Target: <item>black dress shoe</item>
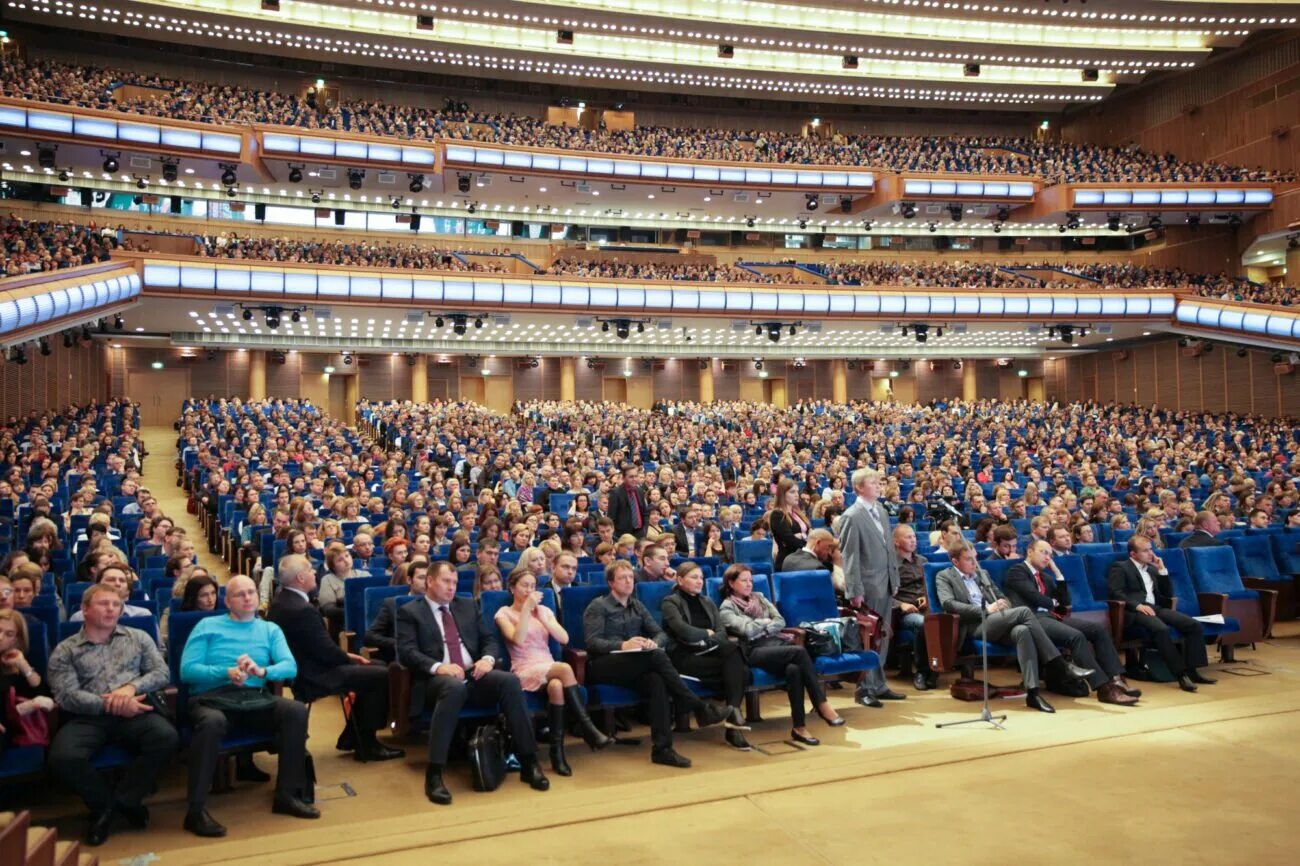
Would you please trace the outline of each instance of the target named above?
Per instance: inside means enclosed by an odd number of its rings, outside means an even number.
[[[272,778],[269,774],[257,767],[251,755],[241,755],[236,760],[236,780],[241,781],[259,783],[269,782]]]
[[[751,751],[752,747],[746,740],[742,731],[737,729],[729,729],[725,731],[725,739],[727,743],[735,749],[741,751]]]
[[[827,719],[819,713],[819,717],[830,727],[839,727],[845,725],[847,721],[843,716],[837,716],[834,720]]]
[[[679,768],[687,768],[691,767],[691,761],[687,758],[675,752],[675,750],[670,747],[665,749],[652,751],[651,760],[654,763]]]
[[[349,726],[340,734],[336,742],[336,749],[339,751],[354,751],[357,746],[356,738]]]
[[[877,694],[876,696],[879,700],[886,701],[897,701],[906,699],[905,695],[895,692],[889,689],[886,689],[882,692]]]
[[[115,810],[111,807],[94,816],[87,830],[85,838],[87,845],[94,847],[104,844],[111,834]]]
[[[426,769],[425,790],[426,797],[432,802],[439,805],[450,805],[452,801],[452,795],[443,782],[441,769],[430,766]]]
[[[209,838],[225,837],[227,831],[225,827],[213,819],[205,809],[189,810],[185,817],[183,826],[185,830],[197,836]]]
[[[1179,686],[1183,691],[1190,692],[1196,692],[1198,689],[1188,674],[1184,673],[1178,677],[1178,682]]]
[[[874,708],[880,708],[884,705],[874,696],[867,693],[855,695],[854,701],[862,706]]]
[[[819,746],[821,741],[817,738],[812,736],[803,736],[792,730],[791,733],[791,739],[796,742],[809,746]]]
[[[931,686],[925,671],[918,671],[913,678],[913,686],[919,691],[923,691],[930,690]]]
[[[1032,689],[1027,692],[1026,699],[1026,705],[1031,708],[1046,713],[1056,713],[1055,709],[1041,694],[1037,689]]]
[[[405,750],[389,747],[377,742],[358,748],[354,754],[355,759],[362,762],[377,762],[397,759],[405,757]]]
[[[1131,688],[1122,678],[1115,678],[1112,681],[1120,690],[1130,697],[1139,698],[1143,695],[1140,689]]]
[[[320,813],[318,809],[301,801],[300,798],[277,794],[273,802],[272,812],[276,814],[282,814],[304,819],[319,819]]]
[[[1202,684],[1213,684],[1217,683],[1217,679],[1207,677],[1203,675],[1197,670],[1193,668],[1187,671],[1187,675],[1193,683]]]
[[[134,806],[127,806],[118,802],[115,806],[116,810],[124,817],[130,827],[141,830],[147,828],[150,816],[148,808],[142,804]]]
[[[539,762],[534,757],[522,762],[520,773],[520,780],[539,792],[549,790],[550,784],[549,780],[545,775]]]

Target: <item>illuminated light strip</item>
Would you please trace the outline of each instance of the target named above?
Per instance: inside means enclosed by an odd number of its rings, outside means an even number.
[[[1174,319],[1178,322],[1192,326],[1233,331],[1259,336],[1289,339],[1300,339],[1300,316],[1274,308],[1262,307],[1258,310],[1243,310],[1235,307],[1217,306],[1197,301],[1184,300],[1178,303]]]
[[[598,10],[691,22],[722,24],[743,23],[749,26],[814,31],[824,38],[826,32],[965,42],[1042,46],[1176,50],[1209,50],[1207,35],[1202,29],[1103,27],[1042,21],[994,21],[955,17],[946,18],[879,12],[740,0],[530,0],[537,5],[555,7],[559,14]],[[565,26],[572,22],[540,16],[491,13],[486,10],[472,10],[479,19],[539,26]],[[417,11],[412,3],[411,10],[437,15],[466,14],[471,9],[423,4]],[[395,11],[366,10],[374,19],[401,15]],[[671,29],[666,35],[696,35]],[[281,9],[294,4],[293,0],[282,0]],[[1015,14],[1023,18],[1026,10],[1016,10]],[[393,7],[392,3],[382,2],[374,5]]]
[[[483,70],[487,73],[502,71],[567,78],[579,77],[603,81],[631,82],[693,89],[704,88],[825,97],[855,97],[865,99],[901,99],[956,103],[1016,105],[1068,102],[1101,102],[1106,94],[1072,92],[1004,91],[906,87],[750,77],[743,74],[725,75],[600,65],[598,57],[593,62],[527,58],[396,44],[333,38],[316,33],[261,29],[271,23],[259,12],[249,12],[246,19],[261,26],[229,25],[182,19],[165,14],[145,14],[62,0],[7,0],[10,9],[78,18],[157,32],[162,39],[173,33],[212,38],[239,46],[257,45],[269,48],[287,47],[347,57],[366,57]],[[705,66],[716,69],[716,58],[710,58]],[[1110,89],[1111,85],[1101,82],[1089,86]],[[419,38],[419,32],[402,34]],[[622,58],[608,58],[611,63]]]
[[[869,291],[837,292],[806,290],[792,286],[755,288],[735,285],[698,287],[620,284],[616,282],[575,280],[560,277],[549,280],[515,279],[496,275],[452,274],[443,277],[394,275],[393,270],[342,271],[206,264],[150,259],[143,264],[144,282],[149,290],[177,290],[227,297],[280,296],[293,301],[320,300],[366,302],[440,303],[518,307],[562,307],[577,312],[592,309],[638,310],[700,314],[783,313],[825,316],[948,316],[1001,318],[1075,317],[1166,318],[1174,313],[1176,298],[1168,293],[1130,293],[1002,295],[989,292],[944,294],[941,290],[907,293]]]
[[[1015,182],[993,182],[905,179],[903,191],[905,195],[928,195],[958,198],[969,197],[973,198],[1026,197],[1032,198],[1035,192],[1034,184]]]
[[[450,143],[446,149],[446,163],[467,166],[599,175],[662,181],[693,181],[720,184],[769,185],[869,189],[874,187],[874,173],[836,169],[798,170],[778,168],[733,167],[623,158],[565,156],[554,154],[532,153]]]
[[[142,288],[140,275],[134,272],[113,276],[94,275],[81,282],[58,277],[60,272],[54,271],[49,290],[42,290],[42,283],[31,283],[10,291],[0,290],[0,335],[37,326],[66,317],[90,312],[138,297]]]
[[[436,150],[428,148],[282,133],[265,133],[262,138],[263,148],[267,153],[298,154],[305,156],[343,159],[355,161],[371,161],[431,167],[436,164]]]
[[[114,120],[85,116],[49,109],[22,108],[9,105],[0,105],[0,128],[25,129],[35,133],[54,133],[80,137],[87,137],[133,145],[142,144],[198,152],[206,152],[239,156],[242,152],[242,139],[241,135],[196,130],[188,127],[173,127],[161,122]]]
[[[1184,189],[1144,189],[1073,190],[1073,202],[1075,206],[1195,206],[1240,205],[1268,206],[1274,201],[1273,190],[1256,188]]]

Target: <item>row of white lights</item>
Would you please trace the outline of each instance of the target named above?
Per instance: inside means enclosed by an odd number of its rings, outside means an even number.
[[[1195,61],[1162,61],[1110,58],[1067,58],[1056,56],[1045,57],[974,53],[939,52],[915,49],[893,49],[874,46],[847,45],[678,30],[622,24],[521,15],[484,10],[443,7],[440,13],[468,18],[486,18],[565,27],[580,32],[584,29],[607,32],[694,39],[709,42],[774,48],[827,51],[841,54],[903,57],[966,62],[1000,62],[1086,68],[1096,68],[1103,72],[1119,71],[1142,74],[1154,68],[1191,68],[1197,65]],[[832,14],[830,10],[808,9],[801,10],[801,15]]]
[[[312,35],[217,24],[101,8],[83,4],[73,4],[68,0],[8,0],[11,8],[132,26],[154,30],[277,47],[296,47],[339,55],[373,57],[494,71],[517,71],[563,77],[585,77],[593,79],[670,85],[683,88],[744,89],[763,92],[829,96],[885,97],[896,98],[908,95],[888,87],[719,75],[691,74],[646,68],[632,69],[577,63],[541,61],[360,42]],[[1105,98],[1101,94],[953,92],[924,90],[912,98],[952,102],[1017,105],[1047,102],[1077,101],[1096,102]]]
[[[863,2],[923,8],[983,12],[998,14],[1022,15],[1090,19],[1169,23],[1276,24],[1295,23],[1296,19],[1216,17],[1178,16],[1125,13],[1102,13],[1030,6],[1013,7],[974,3],[941,2],[937,0],[863,0]],[[365,3],[395,8],[433,12],[455,13],[459,11],[456,7],[440,6],[408,0],[358,0]],[[500,13],[489,10],[466,9],[465,14],[518,19],[522,16],[509,13]]]

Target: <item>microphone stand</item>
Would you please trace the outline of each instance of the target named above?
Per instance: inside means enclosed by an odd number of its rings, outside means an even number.
[[[1007,718],[1006,714],[995,716],[991,714],[989,698],[988,639],[981,639],[983,682],[983,706],[981,714],[975,718],[943,723],[936,723],[936,729],[973,723],[986,722],[999,730],[1005,730],[1003,723]],[[986,604],[981,603],[981,633],[986,634],[985,627],[987,620]]]

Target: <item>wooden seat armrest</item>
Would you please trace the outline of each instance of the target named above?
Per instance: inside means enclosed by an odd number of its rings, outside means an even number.
[[[340,647],[346,652],[353,652],[351,647],[357,636],[355,632],[345,631],[341,631],[338,638]],[[327,625],[328,628],[328,620]]]
[[[564,651],[564,658],[573,670],[576,679],[579,684],[585,684],[587,664],[589,657],[587,651],[583,650],[566,648]]]
[[[928,662],[931,670],[937,673],[942,673],[954,669],[956,663],[958,648],[957,644],[960,631],[959,617],[955,614],[941,613],[928,613],[925,618],[924,628],[929,656]]]
[[[409,735],[410,727],[411,671],[395,661],[388,664],[389,690],[389,716],[391,720],[394,735],[400,739]]]
[[[1197,601],[1203,614],[1205,615],[1224,614],[1227,602],[1227,595],[1221,593],[1197,592]]]
[[[1124,601],[1112,600],[1107,600],[1107,611],[1108,623],[1114,645],[1119,646],[1123,641],[1126,608]]]
[[[805,629],[797,627],[788,627],[781,630],[782,634],[789,634],[793,636],[793,644],[797,646],[804,646],[806,642]]]

